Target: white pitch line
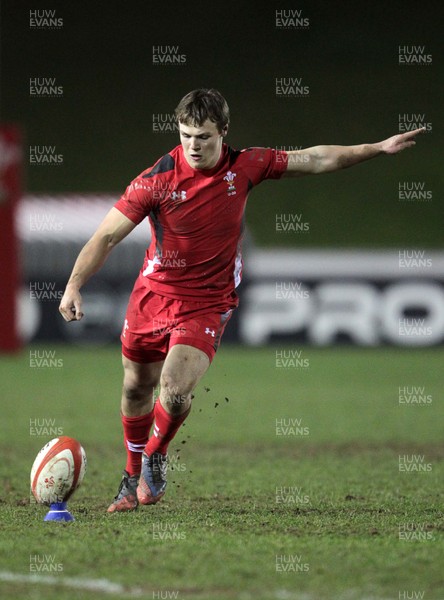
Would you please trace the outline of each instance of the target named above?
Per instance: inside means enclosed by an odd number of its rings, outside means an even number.
[[[43,584],[53,586],[60,586],[91,591],[102,592],[108,594],[114,595],[118,594],[130,598],[136,598],[141,597],[146,593],[140,588],[127,588],[118,583],[114,583],[106,579],[94,579],[71,577],[59,577],[47,575],[29,574],[22,574],[5,571],[0,571],[0,581],[18,583]]]
[[[127,588],[120,584],[112,582],[106,579],[92,579],[72,577],[59,577],[47,575],[29,574],[22,574],[5,571],[0,571],[0,581],[18,583],[46,584],[52,586],[60,585],[65,587],[105,593],[105,594],[116,595],[118,594],[126,598],[141,598],[148,593],[140,588]],[[310,593],[300,593],[293,591],[282,589],[277,589],[273,595],[276,600],[315,600],[318,596],[314,596]],[[336,596],[337,600],[344,600],[358,597],[347,593],[343,593],[339,596]],[[388,598],[381,598],[374,596],[360,596],[361,600],[391,600]],[[242,592],[240,598],[247,600],[254,598],[249,592]],[[356,590],[350,590],[353,595]]]

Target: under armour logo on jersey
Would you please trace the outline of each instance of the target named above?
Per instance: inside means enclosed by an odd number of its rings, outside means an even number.
[[[125,318],[122,334],[123,337],[126,337],[126,330],[130,329],[129,328],[128,320],[126,319]]]
[[[207,327],[205,330],[205,334],[208,334],[212,336],[213,337],[215,337],[215,331],[213,330],[211,330]]]
[[[171,198],[174,200],[186,200],[186,196],[187,192],[185,191],[173,191],[171,194]]]

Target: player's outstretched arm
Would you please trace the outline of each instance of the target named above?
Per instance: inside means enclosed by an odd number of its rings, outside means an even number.
[[[288,158],[287,169],[283,176],[292,177],[331,172],[346,168],[383,154],[396,154],[405,149],[415,145],[415,139],[417,135],[424,132],[426,128],[421,128],[401,134],[397,134],[378,143],[349,146],[323,145],[316,146],[301,150],[288,152]]]
[[[83,316],[80,289],[94,273],[98,271],[104,263],[112,249],[133,230],[136,224],[125,216],[117,208],[112,208],[101,223],[96,231],[80,252],[74,266],[59,307],[60,312],[66,321],[80,320]]]

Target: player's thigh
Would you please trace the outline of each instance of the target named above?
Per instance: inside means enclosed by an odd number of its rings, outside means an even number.
[[[169,390],[173,393],[188,393],[192,391],[207,370],[210,364],[210,360],[206,353],[199,349],[189,345],[181,344],[176,344],[170,348],[164,363],[161,374],[161,385],[165,390]]]
[[[140,363],[133,361],[122,355],[122,363],[124,371],[123,386],[128,395],[136,395],[151,392],[159,383],[164,361],[148,363]]]

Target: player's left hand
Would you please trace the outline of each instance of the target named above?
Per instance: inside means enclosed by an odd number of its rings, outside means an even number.
[[[389,154],[396,154],[401,151],[407,148],[414,146],[416,143],[415,139],[414,139],[417,135],[425,132],[425,127],[417,129],[402,134],[398,134],[386,139],[380,143],[382,152]]]

